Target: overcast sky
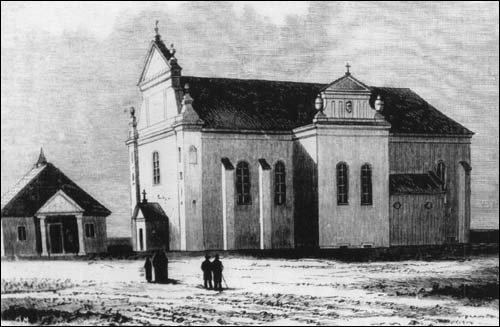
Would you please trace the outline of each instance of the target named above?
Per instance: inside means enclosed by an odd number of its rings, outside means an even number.
[[[49,159],[114,212],[109,224],[111,234],[125,235],[128,230],[128,178],[127,153],[124,141],[127,135],[128,116],[122,110],[141,101],[136,85],[156,19],[160,20],[160,32],[167,43],[174,43],[177,49],[177,57],[185,75],[306,81],[327,83],[343,75],[345,62],[350,61],[352,74],[369,85],[409,87],[446,114],[475,132],[472,149],[473,183],[473,226],[498,224],[499,16],[498,3],[464,2],[444,3],[398,2],[303,2],[279,3],[275,2],[199,3],[167,2],[53,2],[2,2],[1,23],[2,102],[1,107],[1,189],[3,193],[31,167],[42,145]]]

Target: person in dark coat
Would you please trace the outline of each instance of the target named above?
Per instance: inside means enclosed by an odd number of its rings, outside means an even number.
[[[145,272],[145,277],[148,283],[151,283],[152,279],[152,264],[151,257],[149,256],[147,256],[146,259],[144,266]]]
[[[212,273],[211,266],[210,257],[211,256],[207,255],[205,257],[205,261],[202,262],[201,269],[203,271],[204,287],[204,288],[208,289],[212,289],[213,288],[212,281]]]
[[[155,255],[153,259],[153,265],[155,273],[155,282],[158,283],[167,283],[168,281],[168,259],[164,251],[160,250],[158,250]]]
[[[219,259],[219,255],[217,253],[214,260],[211,264],[211,269],[213,274],[214,284],[214,289],[217,290],[222,291],[222,274],[223,268],[224,268],[222,263]]]

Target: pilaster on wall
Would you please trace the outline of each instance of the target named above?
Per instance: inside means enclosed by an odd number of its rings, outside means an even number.
[[[222,158],[221,168],[222,198],[223,227],[223,250],[230,250],[235,248],[235,232],[234,228],[235,216],[235,208],[234,194],[235,189],[234,172],[234,167],[228,158]]]
[[[44,256],[48,256],[47,244],[46,231],[46,224],[45,220],[46,216],[38,216],[40,223],[41,239],[42,251],[41,255]]]
[[[3,231],[3,227],[1,221],[0,222],[0,227],[1,243],[1,256],[4,257],[5,255],[4,240]]]
[[[272,215],[272,211],[271,172],[271,168],[265,159],[259,159],[259,191],[260,233],[260,249],[268,249],[272,248],[272,221],[271,223]]]
[[[84,229],[83,216],[84,215],[80,214],[76,216],[78,233],[79,245],[79,251],[78,255],[85,255],[86,251],[85,250],[84,233]]]

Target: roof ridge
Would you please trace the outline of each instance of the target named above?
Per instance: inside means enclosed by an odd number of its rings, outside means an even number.
[[[211,79],[226,80],[243,81],[247,81],[266,82],[287,83],[301,84],[318,85],[326,85],[329,83],[308,82],[293,81],[281,80],[259,79],[254,78],[246,79],[242,78],[220,77],[195,76],[184,75],[180,77],[183,78],[190,78]]]
[[[25,174],[10,188],[3,194],[2,194],[0,202],[2,202],[1,209],[2,209],[15,199],[31,182],[34,179],[51,163],[44,164],[46,165],[36,167],[36,166],[33,167]],[[20,189],[16,190],[17,187],[21,185],[23,181],[27,178],[29,174],[36,170],[40,170],[28,180],[24,184]],[[10,199],[6,198],[10,195]],[[15,194],[9,194],[13,192]]]

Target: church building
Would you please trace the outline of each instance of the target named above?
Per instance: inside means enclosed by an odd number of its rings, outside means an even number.
[[[142,103],[138,111],[132,110],[130,136],[127,141],[130,163],[132,234],[136,251],[148,251],[147,238],[153,236],[147,220],[137,216],[145,202],[161,214],[163,243],[154,242],[154,246],[183,251],[248,249],[331,248],[384,247],[468,242],[470,223],[470,146],[473,133],[445,115],[408,88],[370,86],[355,78],[347,65],[345,74],[329,84],[184,76],[173,46],[166,47],[156,29],[156,35],[149,48],[138,86],[142,94]]]
[[[51,163],[47,162],[42,149],[39,158],[35,165],[1,199],[1,255],[10,257],[17,256],[42,256],[83,255],[91,253],[102,253],[107,251],[106,218],[111,212],[77,185]]]

